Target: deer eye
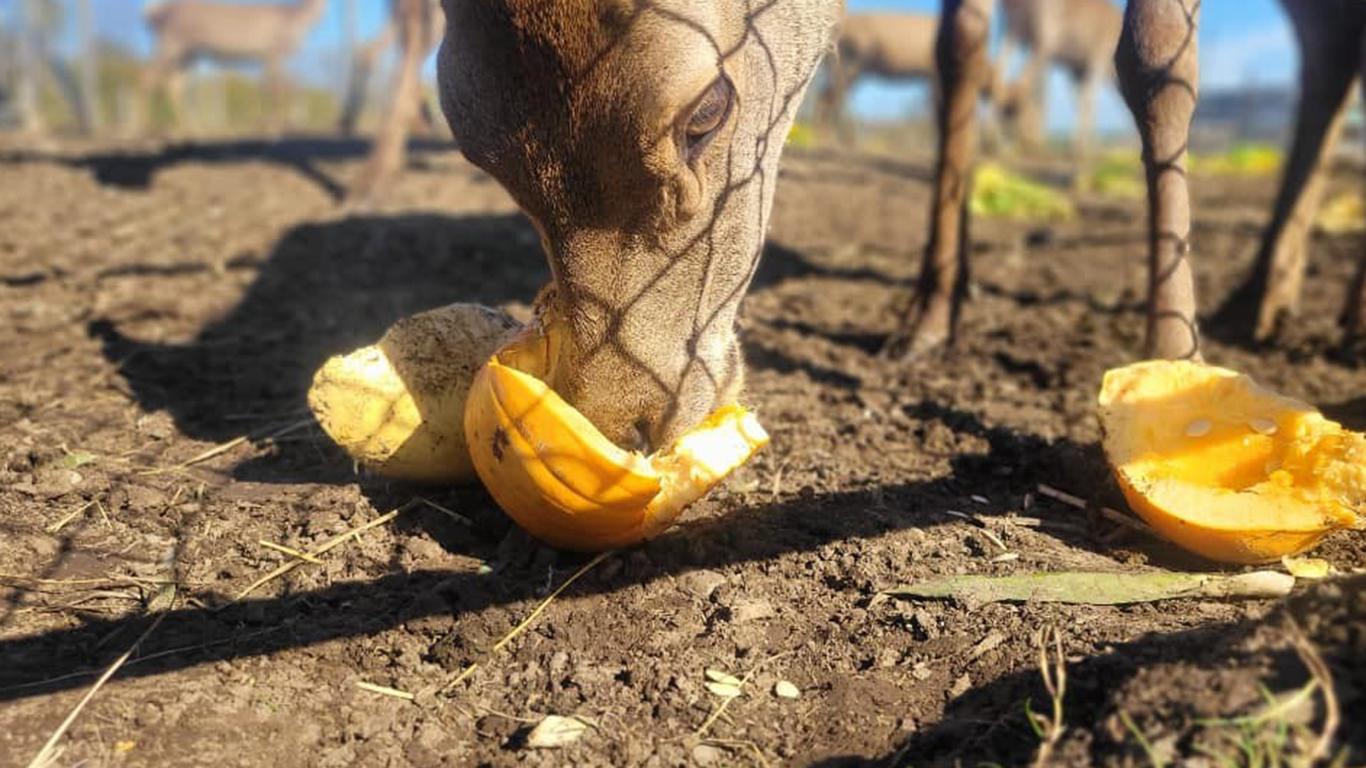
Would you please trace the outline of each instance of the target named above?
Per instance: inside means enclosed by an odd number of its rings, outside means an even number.
[[[690,163],[695,160],[724,125],[732,109],[734,98],[734,88],[728,78],[723,75],[716,79],[704,94],[695,102],[683,130],[683,148],[686,159]]]

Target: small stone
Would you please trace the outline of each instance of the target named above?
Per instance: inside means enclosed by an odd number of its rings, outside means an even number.
[[[696,765],[703,766],[715,765],[722,757],[721,751],[716,747],[705,744],[700,744],[691,749],[691,758]]]
[[[775,696],[786,699],[798,699],[801,695],[799,688],[794,684],[786,680],[779,680],[775,685],[773,691]]]
[[[929,666],[926,662],[919,662],[912,668],[911,672],[912,676],[921,681],[929,679],[933,673]]]
[[[1208,435],[1212,430],[1213,425],[1210,420],[1201,418],[1191,422],[1185,429],[1185,436],[1192,438],[1198,438]]]
[[[550,658],[548,667],[551,678],[559,678],[568,670],[569,656],[567,652],[562,650],[554,653]]]
[[[1248,425],[1251,429],[1259,434],[1267,436],[1273,435],[1278,431],[1278,427],[1276,423],[1268,419],[1260,418],[1254,418],[1249,421]]]
[[[686,591],[703,600],[709,599],[719,586],[726,582],[726,577],[718,572],[707,570],[699,570],[686,573],[678,579],[679,585]]]
[[[964,694],[972,688],[972,682],[970,676],[965,673],[955,680],[950,689],[949,693],[952,698],[956,698]]]
[[[732,621],[736,624],[741,624],[761,619],[769,618],[775,615],[775,610],[770,602],[766,600],[752,600],[737,604],[732,610]]]

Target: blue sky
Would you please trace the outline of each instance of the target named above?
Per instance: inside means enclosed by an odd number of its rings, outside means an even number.
[[[1224,0],[1202,4],[1201,81],[1205,89],[1255,82],[1264,84],[1289,82],[1295,76],[1295,44],[1282,10],[1275,0]],[[322,22],[313,31],[292,68],[296,74],[320,83],[339,84],[345,73],[342,65],[346,7],[355,6],[361,38],[371,35],[381,26],[387,0],[331,0]],[[869,118],[896,118],[927,105],[927,89],[923,86],[871,82],[860,85],[854,95],[853,110]],[[146,0],[92,0],[99,33],[144,53],[150,50],[151,40],[139,13]],[[1049,83],[1049,124],[1054,129],[1067,127],[1072,109],[1071,83],[1060,73],[1053,73]],[[1101,130],[1127,130],[1130,124],[1124,105],[1112,88],[1102,93],[1097,118]],[[939,0],[848,0],[850,11],[887,10],[936,11]],[[12,20],[20,0],[0,0],[0,26]],[[432,63],[428,62],[428,76],[433,76]]]

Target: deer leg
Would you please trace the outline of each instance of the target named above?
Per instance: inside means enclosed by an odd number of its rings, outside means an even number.
[[[171,113],[171,131],[173,136],[180,134],[185,131],[185,124],[184,95],[187,72],[184,64],[177,64],[165,74],[165,83],[169,106]]]
[[[425,7],[425,0],[403,0],[398,10],[398,38],[401,54],[401,64],[392,81],[391,96],[380,130],[375,139],[362,176],[350,195],[353,200],[371,197],[388,184],[403,164],[408,136],[419,106],[420,97],[420,68],[428,49],[425,43],[430,37],[427,29],[431,22],[429,9]]]
[[[1323,190],[1324,175],[1320,166],[1339,139],[1348,95],[1356,72],[1343,62],[1359,60],[1360,30],[1331,3],[1314,6],[1294,2],[1286,3],[1299,38],[1300,62],[1300,94],[1295,132],[1271,219],[1263,235],[1252,271],[1216,314],[1217,323],[1241,333],[1250,332],[1252,340],[1263,341],[1273,335],[1282,319],[1297,313],[1307,257],[1307,243]]]
[[[271,58],[265,64],[266,112],[266,129],[270,135],[279,135],[285,122],[283,114],[285,107],[283,68],[281,61],[276,58]]]
[[[1012,97],[1015,109],[1014,121],[1016,134],[1020,143],[1025,150],[1036,151],[1043,145],[1043,107],[1046,97],[1046,85],[1047,67],[1050,57],[1049,51],[1037,43],[1031,50],[1030,57],[1014,84]]]
[[[923,260],[917,292],[902,329],[889,339],[887,353],[897,358],[917,355],[951,342],[966,292],[968,277],[967,248],[967,205],[976,139],[976,113],[978,99],[991,75],[987,49],[995,0],[944,0],[936,44],[936,60],[941,83],[937,119],[939,135],[935,188],[930,217],[930,237]]]
[[[1090,159],[1094,129],[1094,105],[1100,79],[1100,68],[1092,66],[1087,68],[1082,76],[1077,82],[1077,119],[1075,130],[1074,146],[1078,159],[1084,162]]]
[[[354,135],[363,109],[372,71],[381,54],[392,44],[395,36],[394,24],[391,20],[373,39],[353,52],[346,94],[340,120],[340,130],[345,137]]]
[[[153,103],[158,93],[168,82],[169,77],[181,64],[178,52],[172,52],[164,42],[158,40],[158,48],[151,63],[146,67],[138,80],[137,107],[134,119],[136,124],[135,129],[140,133],[146,133],[150,130]]]
[[[1198,97],[1198,25],[1200,0],[1129,0],[1115,60],[1120,89],[1136,121],[1140,135],[1148,189],[1149,215],[1149,296],[1146,351],[1148,357],[1200,359],[1201,355],[1193,280],[1189,260],[1190,204],[1186,172],[1189,127]]]
[[[836,111],[836,103],[842,94],[841,76],[839,72],[842,66],[842,62],[836,61],[837,55],[830,55],[826,60],[825,81],[816,99],[815,121],[818,126],[833,133],[835,129]]]
[[[1349,289],[1340,321],[1344,329],[1344,349],[1366,351],[1366,249],[1361,256],[1355,277]],[[1366,30],[1361,30],[1358,38],[1361,42],[1359,49],[1358,67],[1362,75],[1363,88],[1366,88]],[[1362,109],[1366,112],[1366,101]]]

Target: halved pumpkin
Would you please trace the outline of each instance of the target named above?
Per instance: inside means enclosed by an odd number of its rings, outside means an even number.
[[[1099,398],[1099,416],[1107,459],[1130,506],[1161,535],[1184,548],[1214,560],[1236,563],[1265,563],[1308,550],[1333,530],[1363,526],[1358,512],[1366,503],[1366,436],[1345,429],[1305,403],[1270,392],[1244,374],[1190,361],[1148,361],[1108,371]]]
[[[738,405],[722,407],[667,449],[648,456],[621,449],[603,436],[594,425],[545,383],[557,357],[563,332],[543,314],[494,356],[477,372],[465,407],[465,432],[475,469],[497,503],[527,532],[557,547],[595,552],[638,542],[661,533],[691,504],[768,442],[769,437],[753,415]]]

